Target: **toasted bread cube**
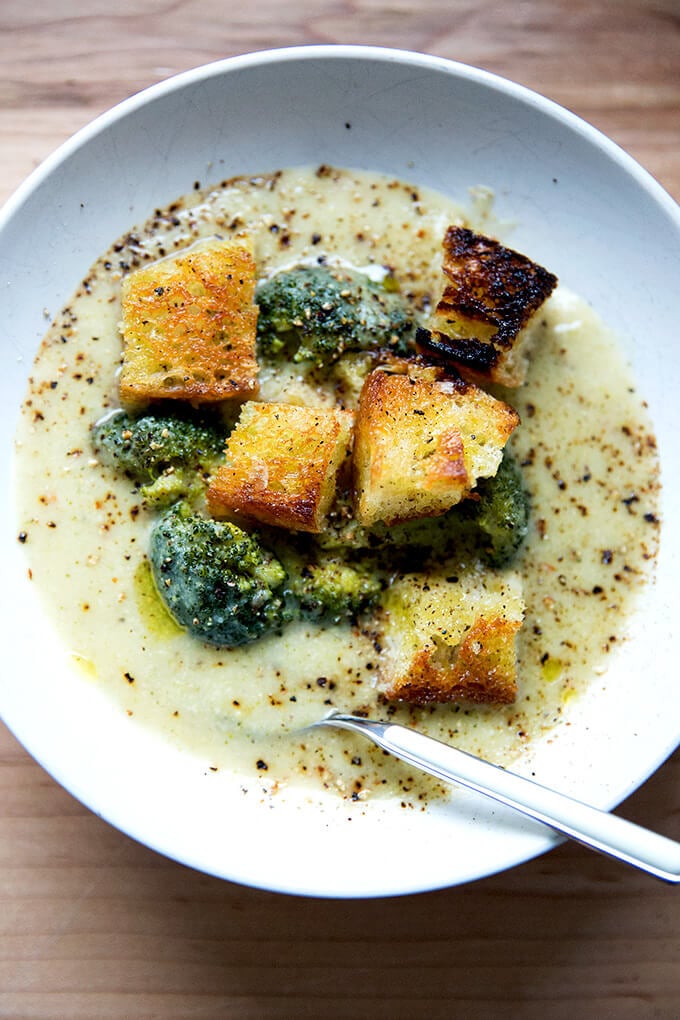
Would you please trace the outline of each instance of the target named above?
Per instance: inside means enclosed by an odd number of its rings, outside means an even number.
[[[446,279],[442,295],[431,317],[417,334],[417,343],[422,351],[445,360],[473,378],[515,387],[524,383],[528,364],[528,355],[535,332],[532,327],[535,314],[558,283],[555,276],[523,255],[502,245],[494,239],[477,234],[466,228],[450,226],[445,234],[443,269]]]
[[[392,524],[412,518],[442,514],[468,495],[478,479],[496,474],[508,438],[519,422],[519,416],[512,408],[474,385],[458,378],[432,379],[403,374],[393,374],[377,369],[367,377],[360,399],[355,432],[354,461],[355,517],[366,526],[380,520]]]
[[[320,532],[334,497],[338,472],[350,451],[353,421],[351,412],[322,407],[309,407],[278,403],[248,402],[243,407],[238,421],[227,442],[226,461],[213,478],[207,493],[208,508],[216,516],[239,515],[270,525],[309,532]]]
[[[255,286],[255,262],[249,244],[212,240],[198,243],[174,256],[165,258],[131,273],[122,282],[122,329],[124,348],[120,388],[121,402],[132,405],[164,398],[180,399],[198,403],[251,396],[256,392],[257,362],[255,352],[257,308],[253,301]]]
[[[524,611],[519,575],[513,572],[493,573],[478,563],[458,571],[455,579],[425,575],[406,575],[394,583],[388,591],[379,618],[378,640],[382,649],[379,666],[379,684],[385,698],[419,704],[462,701],[503,704],[513,703],[517,693],[516,635],[522,623]]]

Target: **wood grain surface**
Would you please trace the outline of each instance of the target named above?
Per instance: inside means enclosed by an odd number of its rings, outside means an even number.
[[[573,1018],[677,1018],[680,1014],[680,912],[675,890],[571,844],[520,867],[459,889],[384,900],[339,902],[288,897],[239,887],[188,870],[136,844],[85,810],[34,763],[6,730],[0,729],[0,1017],[13,1018],[81,1018],[290,1017]],[[0,201],[51,151],[91,118],[137,90],[176,72],[228,55],[282,45],[348,42],[397,46],[442,55],[497,72],[543,92],[600,128],[637,158],[677,199],[680,195],[680,12],[677,0],[554,0],[476,0],[335,0],[259,0],[238,4],[223,0],[86,0],[42,0],[41,4],[0,0]],[[680,757],[677,753],[620,810],[620,814],[678,839]]]

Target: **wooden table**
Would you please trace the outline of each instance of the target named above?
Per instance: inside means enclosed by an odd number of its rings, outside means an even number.
[[[680,1016],[680,911],[674,890],[570,844],[514,870],[460,889],[365,903],[303,900],[242,888],[192,872],[139,846],[86,811],[35,764],[6,730],[0,731],[0,1016],[47,1018],[323,1017],[540,1018],[549,1017],[656,1018]],[[76,129],[129,94],[178,71],[239,52],[300,43],[368,43],[417,49],[481,66],[536,88],[598,126],[634,155],[677,198],[680,194],[680,42],[677,0],[621,0],[599,5],[580,0],[478,0],[474,5],[455,0],[254,0],[240,5],[218,0],[148,0],[142,5],[129,0],[44,0],[39,4],[0,0],[0,199],[4,199],[38,162]],[[676,754],[621,809],[621,814],[678,839],[680,757]]]

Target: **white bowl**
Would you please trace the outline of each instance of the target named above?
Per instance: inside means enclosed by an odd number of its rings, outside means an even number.
[[[13,431],[34,353],[46,327],[45,310],[56,314],[96,257],[121,233],[200,181],[205,184],[236,174],[324,162],[383,171],[464,199],[471,184],[484,184],[495,190],[497,216],[514,220],[513,246],[529,252],[590,303],[619,334],[652,413],[662,460],[664,524],[657,576],[638,607],[636,634],[610,668],[609,682],[579,701],[557,741],[537,748],[535,761],[545,782],[603,807],[612,807],[646,779],[678,742],[678,689],[673,607],[680,555],[680,532],[673,519],[680,476],[676,381],[680,375],[677,314],[680,219],[676,205],[648,174],[597,131],[542,97],[481,71],[429,56],[370,48],[337,46],[300,48],[245,55],[181,74],[121,104],[77,134],[39,168],[8,203],[0,220],[0,274],[3,312],[2,469],[6,493],[11,487]],[[0,687],[1,716],[32,755],[70,792],[119,829],[178,861],[228,879],[276,890],[326,896],[370,896],[432,889],[472,880],[526,860],[556,844],[548,832],[469,794],[425,812],[404,812],[396,802],[370,803],[357,812],[329,795],[315,801],[292,789],[264,799],[226,773],[210,774],[205,763],[138,729],[68,666],[68,653],[41,612],[18,547],[12,499],[1,505],[5,570],[0,614],[5,660]]]

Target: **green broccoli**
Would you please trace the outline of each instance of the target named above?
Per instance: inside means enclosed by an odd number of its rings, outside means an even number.
[[[446,555],[467,536],[468,543],[474,530],[458,505],[442,516],[413,519],[392,525],[378,522],[370,526],[362,525],[350,515],[349,507],[339,503],[329,517],[326,529],[315,537],[315,542],[324,553],[355,558],[371,554],[386,564],[390,562],[403,569],[403,560],[413,556],[423,563],[423,555],[427,553],[427,559],[440,558]]]
[[[198,482],[200,474],[215,464],[224,450],[224,437],[221,430],[205,420],[189,416],[186,412],[175,414],[132,416],[123,411],[116,411],[93,426],[91,439],[94,450],[103,463],[125,473],[141,486],[141,494],[149,504],[164,506],[191,492]]]
[[[233,647],[251,642],[279,629],[289,618],[283,588],[286,575],[281,563],[259,543],[257,536],[248,534],[232,523],[215,521],[191,510],[186,504],[177,503],[157,519],[151,535],[150,560],[155,584],[173,617],[199,639],[214,645]]]
[[[320,367],[333,362],[346,351],[386,347],[399,354],[407,354],[413,326],[401,296],[363,274],[343,268],[299,267],[291,270],[279,272],[259,286],[256,297],[259,306],[258,337],[260,351],[265,355],[276,355],[285,348],[292,350],[293,362],[312,360]]]
[[[374,525],[370,530],[374,545],[378,543],[384,548],[403,550],[409,556],[411,550],[427,549],[428,559],[440,559],[460,548],[470,548],[479,553],[491,566],[502,566],[512,559],[527,535],[529,516],[528,497],[523,487],[521,471],[510,454],[506,452],[495,475],[479,481],[472,498],[465,500],[441,516],[411,520],[389,527],[383,524]]]
[[[470,516],[481,533],[483,550],[490,564],[500,566],[508,562],[517,552],[528,532],[530,511],[529,498],[524,488],[521,470],[512,456],[506,452],[495,476],[481,481],[477,487],[479,502],[470,502]]]
[[[317,538],[318,545],[328,553],[356,555],[369,551],[387,564],[410,568],[413,561],[422,562],[441,559],[460,549],[479,552],[492,566],[500,566],[512,559],[527,534],[529,518],[529,501],[523,486],[521,471],[510,454],[506,452],[496,475],[479,483],[471,498],[455,506],[444,515],[425,518],[417,518],[394,525],[378,523],[366,528],[343,513],[331,517],[328,529]]]
[[[369,606],[378,596],[382,590],[379,576],[366,564],[350,564],[341,557],[321,555],[318,559],[292,558],[289,554],[284,561],[288,572],[288,589],[298,606],[302,618],[315,620],[326,619],[335,623],[351,618]]]

